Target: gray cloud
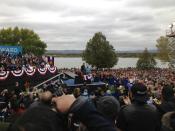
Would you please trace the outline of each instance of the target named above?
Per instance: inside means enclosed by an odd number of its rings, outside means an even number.
[[[134,33],[134,32],[145,33],[149,33],[147,32],[153,33],[161,30],[157,27],[155,26],[157,25],[154,26],[147,24],[146,25],[142,23],[142,24],[137,23],[139,24],[137,25],[135,25],[128,30]]]
[[[18,8],[26,8],[31,10],[44,11],[48,11],[46,10],[52,11],[56,11],[64,9],[65,5],[61,3],[57,4],[54,3],[48,0],[49,1],[45,0],[37,0],[39,1],[33,0],[3,0],[5,1],[1,1],[1,5],[5,5]]]
[[[130,15],[132,16],[126,16],[121,20],[126,21],[130,21],[137,22],[135,21],[141,22],[150,21],[154,20],[153,16],[148,14],[144,14],[134,13],[132,14]]]
[[[53,0],[41,0],[37,1],[33,0],[6,0],[1,2],[0,9],[0,27],[11,27],[18,26],[22,28],[29,28],[33,30],[40,35],[41,39],[45,41],[48,45],[48,49],[84,49],[88,40],[93,37],[94,33],[99,31],[103,32],[106,36],[108,41],[118,50],[136,49],[142,49],[146,47],[151,48],[155,48],[156,40],[160,35],[165,34],[165,29],[170,22],[175,18],[173,12],[175,11],[175,7],[170,6],[174,4],[174,0],[162,1],[164,0],[157,0],[153,1],[149,0],[118,0],[89,0],[85,0],[85,4],[79,0],[66,1],[60,0],[55,1]],[[100,2],[98,6],[91,4],[94,2]]]
[[[162,8],[166,7],[164,8],[173,7],[175,6],[175,1],[173,0],[134,0],[134,2],[132,1],[128,1],[130,2],[126,3],[132,6],[140,6],[144,7],[157,8]]]

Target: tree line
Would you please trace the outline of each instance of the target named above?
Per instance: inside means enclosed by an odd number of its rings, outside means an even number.
[[[83,60],[84,60],[88,63],[99,68],[110,68],[117,64],[118,58],[118,56],[115,50],[112,45],[109,44],[109,41],[107,41],[105,35],[104,35],[100,32],[97,33],[96,32],[92,39],[90,39],[87,43],[85,51],[83,53]],[[160,60],[164,62],[168,62],[170,61],[169,52],[170,52],[169,45],[169,40],[167,37],[161,36],[157,41],[156,48],[157,46],[158,53],[156,54],[154,53],[150,53],[145,47],[145,49],[142,53],[136,54],[135,52],[135,55],[139,57],[139,58],[136,65],[138,69],[151,69],[156,67],[156,64],[155,57],[159,58]],[[125,56],[127,54],[126,52]]]
[[[32,53],[36,55],[40,55],[44,54],[47,46],[45,42],[44,42],[40,39],[39,35],[32,30],[24,28],[18,29],[20,28],[16,27],[14,28],[10,28],[4,29],[4,28],[0,30],[0,45],[6,45],[17,46],[21,46],[23,49],[23,53]]]
[[[82,55],[83,60],[90,64],[90,65],[94,66],[98,68],[110,68],[117,64],[119,55],[114,48],[107,39],[105,35],[101,32],[98,32],[94,34],[94,35],[87,43],[86,47]],[[41,55],[45,53],[46,49],[47,46],[45,42],[40,39],[39,35],[32,30],[24,28],[20,28],[17,27],[13,28],[4,28],[0,30],[0,45],[10,45],[21,46],[23,49],[23,53],[32,53],[36,55]],[[170,44],[169,38],[165,37],[166,36],[161,36],[157,41],[157,42],[156,46],[158,51],[157,56],[159,59],[165,62],[169,62],[171,60],[170,58],[169,51],[170,53],[169,42]],[[156,66],[156,62],[154,58],[156,54],[152,54],[147,51],[146,47],[143,53],[139,54],[139,59],[137,62],[137,67],[140,69],[148,69],[153,68]]]

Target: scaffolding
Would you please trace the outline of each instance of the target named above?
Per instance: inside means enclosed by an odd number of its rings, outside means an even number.
[[[169,55],[170,60],[169,65],[169,67],[175,71],[175,22],[169,25],[169,30],[166,31],[166,35],[169,39],[169,47],[170,51],[168,55]]]

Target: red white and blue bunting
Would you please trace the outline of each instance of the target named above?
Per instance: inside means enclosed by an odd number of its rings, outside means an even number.
[[[55,66],[51,66],[53,67],[48,67],[49,72],[51,73],[55,73],[57,69]]]
[[[24,70],[14,70],[16,71],[12,71],[10,72],[14,75],[12,76],[18,77],[22,76],[24,72]]]
[[[38,72],[42,75],[45,75],[47,71],[47,68],[38,68]]]
[[[86,81],[87,80],[91,80],[92,78],[92,74],[87,74],[89,75],[84,75],[84,80]]]
[[[1,71],[0,74],[0,80],[4,80],[8,77],[10,72],[8,71]]]
[[[32,68],[28,69],[26,67],[25,72],[26,74],[30,76],[33,76],[35,73],[36,69]]]
[[[24,69],[20,70],[10,71],[0,71],[0,80],[4,80],[8,78],[9,74],[11,74],[15,77],[20,77],[25,74],[28,76],[32,76],[36,74],[37,70],[38,71],[40,75],[46,75],[46,73],[51,73],[52,74],[56,73],[57,69],[58,68],[54,66],[52,67],[38,68],[37,69],[33,68]]]

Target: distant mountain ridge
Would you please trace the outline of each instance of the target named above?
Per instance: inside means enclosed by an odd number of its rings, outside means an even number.
[[[47,49],[46,54],[80,54],[84,51],[82,50],[48,50]],[[141,53],[144,51],[142,50],[130,50],[126,51],[117,51],[117,53]],[[152,49],[148,51],[151,53],[157,53],[157,50],[156,49]]]

